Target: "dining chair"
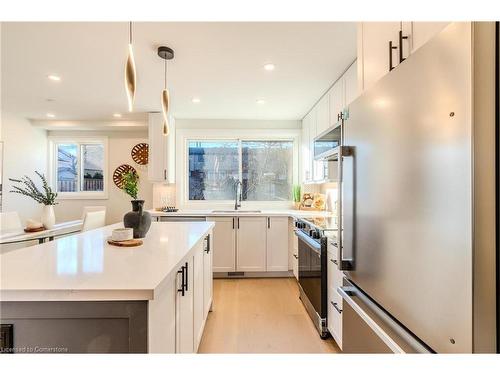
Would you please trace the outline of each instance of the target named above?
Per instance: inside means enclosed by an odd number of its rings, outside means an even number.
[[[85,206],[84,208],[83,206],[82,219],[83,220],[84,220],[87,212],[104,211],[106,211],[106,206]]]
[[[92,211],[86,213],[83,222],[82,232],[90,230],[99,228],[105,226],[105,217],[106,211]]]
[[[23,228],[20,218],[17,212],[15,211],[11,211],[13,212],[4,212],[0,213],[0,230],[4,231],[15,230],[17,229],[22,230]]]

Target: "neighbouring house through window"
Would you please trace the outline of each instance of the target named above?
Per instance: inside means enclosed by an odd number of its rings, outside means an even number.
[[[103,138],[69,139],[65,139],[51,138],[51,168],[50,173],[52,184],[59,194],[60,197],[68,197],[73,198],[81,196],[99,198],[106,194],[107,158],[107,139]]]
[[[188,172],[189,200],[234,200],[237,181],[242,181],[242,200],[247,201],[290,201],[293,179],[293,140],[207,140],[199,141],[191,139],[188,143],[188,153],[189,161]]]

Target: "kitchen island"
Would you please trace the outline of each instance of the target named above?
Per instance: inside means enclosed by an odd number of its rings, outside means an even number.
[[[214,224],[210,222],[190,223],[153,223],[141,246],[129,248],[111,246],[106,242],[112,231],[122,225],[117,224],[59,239],[55,241],[10,252],[0,256],[0,316],[3,334],[13,333],[13,346],[3,351],[38,352],[196,352],[212,300],[211,232]]]

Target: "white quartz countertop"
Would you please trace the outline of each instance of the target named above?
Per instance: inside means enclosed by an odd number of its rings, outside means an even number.
[[[251,212],[251,209],[241,209],[237,210],[225,209],[183,209],[176,212],[165,212],[153,210],[149,210],[152,216],[163,216],[167,217],[170,216],[174,217],[197,216],[204,217],[211,216],[284,216],[300,218],[302,217],[321,216],[332,216],[332,213],[325,211],[311,211],[288,209],[259,210],[259,212]],[[228,211],[226,212],[220,212],[222,211]]]
[[[204,238],[213,227],[214,223],[202,222],[176,223],[172,222],[153,222],[149,231],[141,246],[128,248],[112,246],[107,243],[107,238],[111,235],[112,229],[122,227],[120,223],[62,238],[50,242],[16,250],[0,255],[0,300],[4,301],[15,300],[19,301],[26,300],[48,301],[61,300],[140,300],[153,299],[155,288],[173,272],[177,272],[180,264],[198,242]]]

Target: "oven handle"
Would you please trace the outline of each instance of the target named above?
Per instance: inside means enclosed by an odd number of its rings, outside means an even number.
[[[297,235],[298,239],[303,241],[311,248],[316,252],[320,254],[321,252],[321,247],[320,243],[317,242],[312,239],[301,231],[299,230],[295,230],[295,234]]]
[[[388,333],[373,320],[370,316],[360,305],[356,303],[352,297],[357,297],[367,306],[371,313],[379,318],[383,321],[414,350],[419,353],[432,353],[414,338],[397,322],[383,310],[373,302],[362,292],[357,288],[353,286],[343,286],[337,288],[337,291],[341,296],[359,316],[382,341],[395,353],[407,353],[394,339],[390,337]]]

